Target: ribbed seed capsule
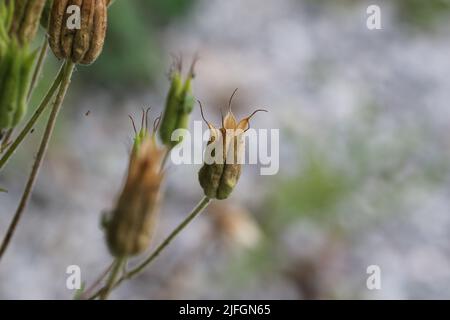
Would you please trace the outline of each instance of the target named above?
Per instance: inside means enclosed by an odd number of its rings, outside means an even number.
[[[166,99],[166,103],[163,116],[160,124],[159,135],[163,144],[169,147],[173,147],[182,141],[182,137],[177,141],[172,141],[172,133],[178,129],[188,129],[190,116],[191,112],[192,112],[195,101],[193,94],[192,83],[194,76],[194,68],[196,60],[194,60],[184,84],[181,74],[181,62],[178,63],[171,75],[171,85]]]
[[[134,148],[130,160],[127,179],[123,190],[112,213],[111,220],[107,222],[106,230],[107,242],[110,250],[113,255],[119,257],[124,257],[136,255],[146,250],[150,243],[154,231],[160,195],[160,187],[163,177],[160,171],[160,167],[163,153],[147,134],[139,148]]]
[[[243,136],[245,131],[249,129],[249,121],[256,112],[266,110],[257,110],[251,115],[238,122],[230,110],[222,121],[222,128],[217,129],[205,120],[210,130],[210,139],[208,143],[210,153],[205,152],[205,162],[199,173],[199,181],[204,193],[208,198],[222,200],[228,198],[238,182],[241,172],[241,159],[244,154],[243,146]]]
[[[106,34],[107,22],[107,6],[110,2],[106,0],[53,0],[48,27],[49,41],[50,47],[58,59],[70,59],[72,62],[80,64],[90,64],[95,61],[102,51]],[[72,14],[67,8],[74,5],[80,7],[80,16],[81,20],[79,29],[74,28],[72,29],[68,27],[68,20]]]

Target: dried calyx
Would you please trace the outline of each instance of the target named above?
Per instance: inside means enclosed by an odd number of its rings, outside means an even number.
[[[128,172],[125,185],[118,199],[114,210],[112,211],[110,219],[106,223],[106,236],[108,245],[111,252],[114,256],[121,257],[126,257],[136,255],[146,250],[150,243],[155,227],[158,207],[160,200],[160,188],[163,178],[161,171],[161,162],[163,157],[164,151],[157,147],[155,140],[150,134],[142,134],[143,130],[140,130],[135,137],[135,141],[130,158]]]
[[[222,200],[229,197],[236,185],[240,177],[241,171],[241,159],[244,154],[243,143],[244,134],[249,128],[249,121],[257,112],[262,111],[266,112],[266,110],[258,109],[249,116],[238,122],[231,111],[231,102],[236,90],[230,98],[229,111],[222,121],[222,128],[218,129],[208,122],[206,120],[203,114],[203,109],[199,101],[202,112],[202,116],[209,128],[210,134],[210,139],[208,142],[208,147],[205,153],[205,162],[199,173],[199,181],[205,195],[209,198]]]
[[[53,0],[48,27],[49,41],[50,47],[58,59],[69,59],[73,62],[79,64],[91,64],[96,60],[102,51],[105,39],[107,26],[107,7],[110,1],[104,0]],[[68,7],[74,5],[80,7],[80,19],[79,28],[76,27],[76,23],[68,12]]]

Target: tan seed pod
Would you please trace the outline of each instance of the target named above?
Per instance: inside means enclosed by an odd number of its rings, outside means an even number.
[[[210,134],[210,139],[207,146],[213,146],[211,155],[205,154],[205,163],[199,171],[199,181],[204,193],[208,198],[222,200],[228,198],[237,184],[241,174],[241,160],[245,152],[244,147],[243,134],[250,128],[249,121],[258,111],[267,111],[261,109],[257,110],[247,117],[238,122],[230,109],[223,119],[222,124],[222,128],[217,129],[203,117],[209,128]],[[232,96],[230,100],[230,107],[231,103]]]
[[[158,149],[152,137],[146,136],[139,148],[134,149],[131,156],[126,182],[122,192],[118,199],[116,206],[112,213],[111,220],[107,222],[106,231],[107,242],[110,250],[113,255],[119,257],[126,257],[136,255],[145,251],[148,247],[154,232],[160,195],[160,187],[163,177],[160,171],[160,167],[163,154],[162,150]]]
[[[82,64],[91,64],[96,60],[102,51],[106,34],[107,24],[107,12],[108,0],[54,0],[51,10],[48,30],[50,46],[56,57],[60,59],[70,59],[72,62]],[[66,8],[75,5],[80,8],[80,29],[69,29],[67,25],[67,20],[71,17]]]

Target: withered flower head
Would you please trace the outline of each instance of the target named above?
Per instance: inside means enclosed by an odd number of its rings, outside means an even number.
[[[160,169],[163,151],[158,148],[151,137],[146,136],[142,142],[139,148],[134,148],[131,154],[126,182],[122,192],[119,197],[115,208],[112,213],[111,219],[107,223],[106,230],[107,242],[112,254],[119,257],[136,255],[146,250],[148,247],[154,232],[155,223],[160,195],[160,187],[163,177]]]
[[[107,7],[110,1],[104,0],[54,0],[51,11],[48,29],[50,47],[58,59],[70,59],[72,62],[80,64],[90,64],[95,61],[102,51],[105,39],[107,26]],[[71,14],[67,12],[67,8],[73,5],[80,7],[80,28],[68,28],[68,20]]]
[[[241,162],[244,152],[243,148],[244,144],[243,138],[244,134],[250,127],[249,120],[258,112],[267,110],[258,109],[249,116],[243,119],[238,122],[230,109],[222,121],[222,128],[218,129],[205,120],[200,102],[199,101],[202,112],[202,116],[209,128],[210,132],[210,139],[208,143],[211,153],[208,152],[208,147],[205,153],[205,162],[199,173],[199,181],[205,195],[209,198],[222,200],[228,198],[238,181],[241,173]],[[231,107],[231,101],[236,91],[236,89],[229,101]]]

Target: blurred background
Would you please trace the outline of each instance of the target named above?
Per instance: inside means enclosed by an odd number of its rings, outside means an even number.
[[[144,274],[113,292],[112,299],[363,299],[450,298],[450,146],[447,138],[450,127],[450,22],[450,1],[438,0],[355,1],[307,0],[227,0],[116,1],[110,9],[108,36],[103,54],[93,66],[78,68],[28,209],[0,268],[0,299],[71,299],[74,293],[66,289],[67,265],[80,265],[83,279],[89,286],[111,261],[99,223],[101,214],[111,208],[122,185],[133,134],[128,114],[139,117],[142,108],[152,107],[151,118],[160,115],[169,83],[167,77],[172,54],[182,54],[187,64],[197,51],[200,56],[195,83],[195,96],[203,102],[208,119],[216,123],[234,88],[240,88],[233,107],[239,119],[261,106],[270,112],[256,115],[251,125],[255,128],[280,129],[280,172],[274,176],[260,176],[257,166],[245,166],[240,182],[228,201],[216,202],[173,243]],[[178,224],[203,195],[197,180],[198,166],[170,166],[154,246]],[[0,185],[10,192],[0,194],[0,235],[4,234],[21,195],[42,130],[38,126],[0,176]],[[382,30],[366,29],[366,9],[370,3],[381,6]],[[56,71],[58,63],[51,57],[32,105],[36,105]],[[381,290],[367,290],[367,266],[378,265],[381,269]],[[201,120],[199,110],[194,111],[192,120]]]

